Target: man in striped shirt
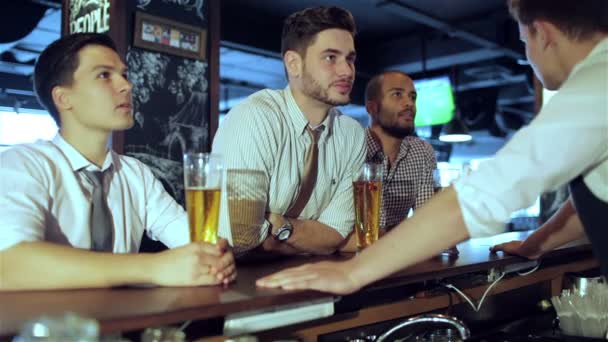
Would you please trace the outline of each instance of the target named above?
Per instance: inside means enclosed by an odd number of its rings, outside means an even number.
[[[212,152],[223,155],[228,170],[226,194],[221,211],[220,234],[229,240],[238,254],[254,249],[281,254],[296,254],[300,253],[331,254],[351,231],[354,223],[352,180],[353,174],[359,171],[365,157],[364,131],[356,121],[343,115],[334,107],[348,104],[355,75],[354,20],[348,11],[335,7],[319,7],[306,9],[291,15],[285,20],[282,37],[282,54],[289,85],[283,90],[262,90],[252,95],[231,110],[214,138]],[[315,149],[315,179],[312,191],[305,202],[301,198],[308,188],[302,184],[308,178],[305,165],[311,149]],[[299,202],[302,208],[294,213],[293,206]]]

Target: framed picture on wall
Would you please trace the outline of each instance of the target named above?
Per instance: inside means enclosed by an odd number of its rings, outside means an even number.
[[[176,22],[172,20],[147,14],[140,12],[136,12],[135,19],[135,26],[133,44],[137,47],[180,56],[190,58],[202,60],[206,60],[206,30],[202,28]]]

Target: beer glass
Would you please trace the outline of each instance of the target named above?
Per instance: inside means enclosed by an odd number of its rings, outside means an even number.
[[[433,170],[433,186],[435,195],[452,185],[452,183],[460,177],[460,168],[441,168]],[[458,256],[459,252],[456,245],[441,252],[441,256],[453,257]]]
[[[365,163],[360,171],[355,173],[353,181],[355,216],[355,230],[358,250],[361,250],[374,243],[378,239],[382,192],[383,164]]]
[[[215,244],[217,240],[222,179],[223,175],[223,162],[221,156],[207,153],[185,153],[183,157],[184,175],[184,184],[187,210],[189,222],[190,238],[191,242],[198,242],[202,241]]]

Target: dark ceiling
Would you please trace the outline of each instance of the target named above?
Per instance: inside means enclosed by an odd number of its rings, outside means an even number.
[[[280,36],[282,21],[291,13],[307,7],[321,5],[336,5],[350,10],[356,19],[358,34],[356,40],[357,58],[357,79],[353,99],[354,104],[361,104],[364,85],[371,75],[386,69],[397,69],[407,72],[415,79],[445,75],[451,76],[462,116],[473,129],[486,130],[491,134],[501,136],[529,121],[533,114],[532,78],[518,34],[516,23],[509,17],[505,0],[411,0],[389,1],[359,0],[222,0],[221,36],[223,49],[220,64],[228,66],[221,69],[225,101],[241,97],[229,94],[246,95],[257,88],[282,86],[285,82],[280,61]],[[265,63],[249,63],[242,55],[232,56],[237,52],[265,57]],[[353,109],[353,115],[365,115],[364,109]],[[234,101],[227,101],[221,108],[227,110]]]
[[[494,136],[501,136],[529,121],[533,114],[534,101],[531,72],[525,61],[523,47],[519,41],[516,24],[509,18],[505,0],[398,0],[385,1],[365,0],[221,0],[221,38],[220,65],[221,88],[220,111],[226,111],[236,102],[256,90],[266,87],[284,87],[285,80],[279,52],[282,21],[290,13],[307,7],[321,5],[336,5],[350,10],[355,18],[358,30],[356,41],[357,56],[357,78],[352,105],[348,110],[355,116],[366,116],[362,104],[362,89],[371,75],[386,69],[397,69],[407,72],[415,79],[445,75],[450,75],[462,117],[475,130],[482,131]],[[20,0],[0,3],[0,104],[19,98],[19,105],[26,106],[31,99],[31,83],[29,79],[36,56],[50,42],[60,36],[60,0]]]

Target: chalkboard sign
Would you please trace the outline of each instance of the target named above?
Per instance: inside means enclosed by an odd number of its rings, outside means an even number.
[[[137,0],[137,9],[142,10],[148,13],[156,15],[161,15],[181,22],[186,24],[198,26],[202,25],[207,26],[207,19],[205,16],[206,11],[205,6],[205,0]]]
[[[132,41],[127,52],[128,77],[133,84],[133,100],[135,124],[133,128],[125,132],[123,150],[125,154],[137,158],[149,166],[168,192],[179,202],[184,203],[182,160],[183,153],[190,150],[207,151],[210,144],[210,117],[208,48],[209,42],[201,36],[196,53],[191,56],[177,52],[177,34],[175,41],[171,40],[171,31],[180,31],[179,48],[183,50],[189,47],[181,43],[190,41],[181,39],[181,32],[196,32],[207,33],[208,28],[206,0],[136,0],[129,3],[128,17],[135,20],[126,29],[133,36],[139,34],[140,42]],[[148,25],[161,27],[161,35],[157,42],[157,36],[144,30],[145,18],[149,19]],[[168,28],[169,36],[165,38],[162,33],[164,28]],[[145,45],[141,41],[149,43]]]
[[[133,84],[133,97],[135,124],[134,128],[129,130],[125,138],[125,154],[135,157],[151,167],[157,178],[161,180],[168,191],[180,202],[183,198],[182,156],[187,149],[201,151],[207,147],[209,138],[209,113],[207,71],[208,65],[205,61],[187,59],[139,49],[133,48],[127,53],[127,63],[129,67],[129,78]]]
[[[110,0],[70,0],[69,5],[69,32],[72,33],[89,32],[104,33],[109,31],[110,27]]]

